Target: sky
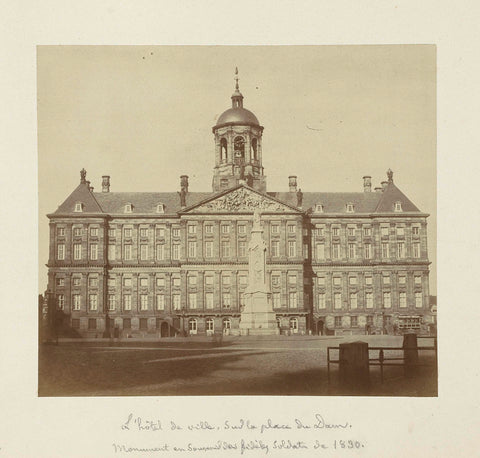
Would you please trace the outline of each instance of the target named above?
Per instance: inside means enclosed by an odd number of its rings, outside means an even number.
[[[39,292],[46,290],[48,251],[48,213],[54,212],[80,182],[79,171],[84,168],[96,191],[101,191],[101,175],[111,175],[111,191],[179,191],[179,175],[189,174],[189,191],[210,191],[214,161],[214,143],[211,129],[219,115],[231,106],[235,66],[239,69],[239,85],[244,97],[244,107],[254,112],[263,127],[263,162],[268,191],[287,191],[289,175],[298,175],[298,186],[304,191],[343,192],[363,191],[363,175],[371,175],[373,187],[385,180],[388,167],[393,170],[395,184],[423,211],[428,213],[429,256],[431,261],[430,294],[436,294],[436,49],[429,45],[358,46],[37,46],[37,92],[39,204]]]

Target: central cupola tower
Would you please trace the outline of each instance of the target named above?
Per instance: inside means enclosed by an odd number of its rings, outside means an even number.
[[[261,192],[266,192],[266,178],[263,173],[262,158],[262,138],[263,128],[254,114],[243,107],[243,96],[239,90],[238,77],[238,69],[235,68],[235,90],[232,96],[232,107],[220,115],[216,124],[212,129],[215,139],[215,165],[213,177],[213,191],[218,192],[235,186],[243,182],[249,186]]]

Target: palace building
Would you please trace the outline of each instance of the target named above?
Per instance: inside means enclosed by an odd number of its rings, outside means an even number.
[[[297,188],[297,176],[288,176],[288,191],[269,192],[262,162],[262,142],[263,128],[255,115],[244,107],[237,79],[231,107],[221,115],[212,130],[214,137],[214,163],[212,192],[190,192],[188,175],[180,176],[180,190],[171,192],[114,192],[110,190],[110,176],[102,176],[102,192],[94,192],[83,169],[79,184],[54,213],[50,213],[50,241],[47,297],[60,332],[81,336],[153,336],[238,334],[245,289],[248,285],[248,248],[255,209],[260,211],[266,252],[266,277],[280,333],[299,334],[309,333],[333,335],[395,332],[424,329],[432,320],[429,305],[429,264],[427,248],[427,214],[420,211],[396,186],[391,169],[387,173],[387,180],[372,190],[371,176],[364,176],[359,192],[303,192]]]

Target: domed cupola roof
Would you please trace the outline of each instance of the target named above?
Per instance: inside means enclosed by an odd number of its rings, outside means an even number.
[[[255,114],[243,107],[243,96],[239,90],[238,79],[238,70],[236,67],[235,72],[235,78],[236,82],[235,91],[232,96],[232,107],[227,110],[220,115],[214,127],[214,129],[225,126],[236,125],[261,126]]]

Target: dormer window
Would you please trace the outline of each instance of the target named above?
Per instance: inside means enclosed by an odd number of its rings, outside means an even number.
[[[315,207],[315,213],[323,213],[324,211],[324,206],[321,204],[316,204]]]
[[[354,204],[352,203],[347,203],[346,205],[346,209],[347,213],[353,213],[354,211]]]
[[[126,203],[124,209],[124,213],[132,213],[133,211],[133,205],[130,203]]]
[[[156,208],[156,212],[159,213],[163,213],[161,214],[165,213],[165,208],[164,204],[160,203],[161,204],[157,204]]]
[[[402,209],[402,205],[401,201],[396,201],[394,204],[394,211],[396,212],[400,212],[404,211]]]
[[[83,212],[83,203],[81,202],[76,202],[75,205],[74,212]]]

